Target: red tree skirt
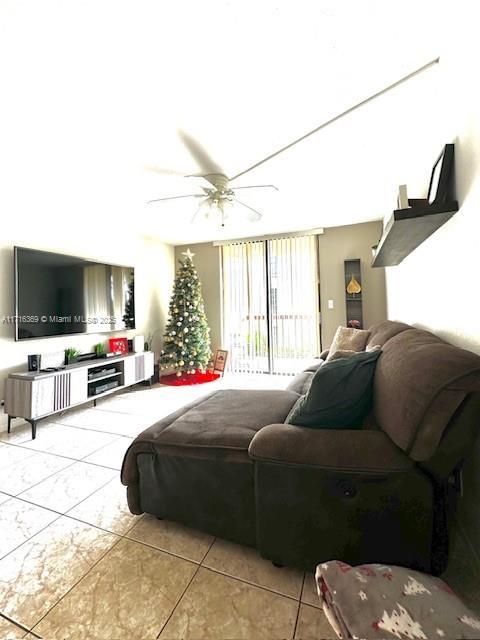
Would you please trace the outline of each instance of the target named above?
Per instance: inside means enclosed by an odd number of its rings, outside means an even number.
[[[209,371],[203,373],[197,370],[194,374],[190,374],[182,373],[181,377],[174,374],[164,375],[160,377],[160,383],[165,385],[176,386],[200,384],[217,380],[220,376],[220,374]]]

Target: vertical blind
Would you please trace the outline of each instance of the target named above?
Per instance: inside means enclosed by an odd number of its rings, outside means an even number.
[[[305,236],[228,244],[222,247],[223,299],[223,331],[225,347],[230,351],[229,369],[236,372],[264,372],[288,374],[296,373],[319,352],[319,331],[316,236]]]
[[[229,352],[229,369],[238,372],[268,372],[268,358],[267,339],[268,335],[267,318],[266,254],[264,242],[245,242],[222,246],[223,302],[223,329],[224,341]]]

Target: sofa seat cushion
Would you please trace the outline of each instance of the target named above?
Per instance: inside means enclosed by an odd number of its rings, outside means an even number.
[[[142,453],[163,453],[173,456],[228,460],[234,462],[248,462],[248,447],[255,433],[266,425],[283,421],[298,397],[297,393],[285,390],[236,390],[217,391],[190,404],[161,420],[141,433],[130,446],[125,457],[122,470],[122,480],[123,484],[136,483],[138,475],[136,456]]]

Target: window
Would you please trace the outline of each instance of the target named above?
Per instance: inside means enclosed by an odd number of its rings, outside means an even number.
[[[319,328],[316,236],[305,236],[228,244],[222,247],[223,299],[223,331],[225,347],[230,351],[229,369],[238,372],[260,372],[290,374],[295,373],[319,354]]]

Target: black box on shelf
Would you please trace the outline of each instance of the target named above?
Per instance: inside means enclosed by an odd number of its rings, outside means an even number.
[[[89,396],[96,396],[115,388],[120,385],[118,380],[107,380],[109,381],[99,383],[92,385],[89,389]]]

